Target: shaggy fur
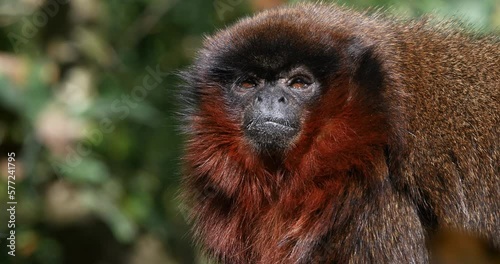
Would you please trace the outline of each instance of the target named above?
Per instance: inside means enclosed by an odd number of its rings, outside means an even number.
[[[208,256],[219,263],[426,263],[430,259],[424,242],[435,230],[446,227],[471,232],[487,239],[493,247],[500,248],[499,118],[500,84],[500,46],[498,37],[477,36],[446,23],[430,25],[425,21],[404,22],[385,17],[379,13],[368,15],[335,6],[301,5],[268,11],[243,20],[207,39],[193,66],[182,74],[187,84],[183,89],[184,110],[183,115],[186,142],[183,197],[190,208],[194,236]],[[232,104],[228,91],[237,75],[250,70],[261,70],[264,76],[294,64],[306,64],[321,82],[322,94],[315,104],[305,106],[301,131],[281,160],[270,160],[257,153],[244,137],[241,125],[241,111]]]

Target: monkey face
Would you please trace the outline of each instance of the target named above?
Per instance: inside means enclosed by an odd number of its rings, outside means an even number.
[[[243,116],[241,121],[241,127],[246,137],[258,150],[267,152],[284,151],[299,133],[301,128],[301,120],[303,120],[304,106],[311,102],[320,89],[318,82],[310,71],[303,66],[296,67],[290,71],[284,72],[270,78],[265,78],[252,74],[248,77],[241,78],[233,85],[232,94],[233,102],[242,107]]]
[[[226,110],[233,122],[238,126],[244,137],[245,141],[251,145],[256,152],[270,154],[282,154],[291,148],[301,133],[309,111],[316,102],[326,87],[322,85],[329,76],[335,74],[338,66],[337,52],[333,52],[331,48],[316,41],[316,46],[310,44],[311,39],[295,40],[293,30],[270,34],[266,31],[252,32],[253,36],[247,36],[239,41],[233,36],[223,41],[219,40],[214,43],[213,50],[205,50],[197,64],[204,65],[207,73],[204,82],[215,83],[221,93]],[[227,42],[232,44],[222,47],[215,47]]]

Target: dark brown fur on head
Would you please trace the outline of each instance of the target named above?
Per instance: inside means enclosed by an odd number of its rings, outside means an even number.
[[[498,100],[500,59],[498,42],[493,39],[475,39],[450,29],[433,29],[427,25],[392,21],[377,14],[369,16],[334,6],[307,5],[268,11],[244,20],[206,40],[194,64],[183,76],[187,83],[183,95],[187,104],[184,111],[184,130],[187,136],[183,195],[188,205],[196,239],[208,255],[221,263],[387,263],[419,263],[429,261],[424,242],[426,233],[442,225],[472,231],[489,238],[498,246],[499,228],[499,210],[498,155]],[[233,100],[230,91],[238,77],[250,72],[266,78],[300,65],[311,71],[321,86],[317,96],[303,104],[299,131],[279,154],[267,156],[246,137],[242,127],[242,106]],[[471,54],[469,59],[452,59],[460,48]],[[478,131],[466,130],[467,135],[461,135],[462,122],[468,122]],[[487,72],[469,61],[489,66]],[[454,114],[456,110],[470,111],[470,114]],[[483,87],[478,96],[474,85]],[[485,204],[469,199],[484,199]],[[478,177],[484,177],[482,185]]]

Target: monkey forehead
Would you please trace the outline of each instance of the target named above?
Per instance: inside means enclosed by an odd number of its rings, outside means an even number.
[[[343,43],[349,40],[349,34],[340,28],[336,31],[331,19],[327,18],[328,14],[320,8],[313,6],[301,6],[297,7],[278,9],[262,13],[250,18],[245,19],[207,39],[201,54],[202,59],[216,69],[250,71],[256,74],[274,75],[296,65],[306,65],[315,73],[331,72],[337,68],[339,62],[340,52],[337,47],[341,47]]]
[[[279,44],[279,40],[286,40],[286,43],[295,44],[314,44],[318,46],[318,50],[329,50],[336,41],[341,42],[346,39],[356,31],[357,25],[364,23],[360,20],[366,20],[366,17],[360,15],[333,5],[307,4],[299,5],[268,10],[243,19],[228,28],[220,31],[212,37],[207,38],[204,46],[208,51],[213,50],[218,52],[222,49],[234,47],[234,48],[247,47],[248,42],[254,40],[268,41],[264,44]]]
[[[326,74],[333,74],[339,66],[339,62],[344,61],[346,43],[356,39],[370,46],[375,42],[383,42],[383,39],[389,37],[389,33],[380,31],[387,27],[381,27],[376,15],[368,16],[357,13],[338,6],[315,4],[301,4],[295,6],[280,8],[262,12],[252,17],[246,18],[232,26],[206,39],[197,59],[198,69],[208,69],[208,77],[212,74],[219,77],[228,78],[241,72],[246,73],[250,72],[266,78],[270,78],[297,65],[306,65],[317,77],[321,78]]]

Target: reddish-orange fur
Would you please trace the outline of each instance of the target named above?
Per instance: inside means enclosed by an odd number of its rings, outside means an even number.
[[[350,191],[350,183],[365,183],[382,179],[372,179],[373,175],[385,175],[386,167],[382,148],[387,144],[388,123],[383,115],[368,113],[369,109],[358,100],[347,100],[347,87],[337,87],[323,96],[322,101],[313,112],[322,113],[311,117],[304,127],[302,133],[292,149],[288,153],[283,167],[278,170],[265,164],[252,150],[245,140],[239,125],[233,122],[223,107],[222,97],[215,88],[210,95],[203,98],[200,104],[201,115],[194,120],[192,129],[199,132],[196,137],[188,141],[186,161],[191,167],[189,184],[196,185],[200,184],[217,186],[217,191],[223,192],[224,196],[236,198],[229,213],[231,217],[219,217],[210,204],[194,204],[201,207],[192,210],[198,220],[196,232],[210,248],[215,249],[213,255],[218,255],[218,250],[233,256],[235,263],[279,263],[285,259],[292,263],[309,253],[314,248],[312,243],[318,240],[332,228],[331,223],[334,213],[341,214],[335,206],[337,194]],[[263,252],[263,254],[249,256],[250,252]],[[211,199],[210,194],[203,194],[208,196],[196,199]],[[207,186],[198,186],[201,190]]]

